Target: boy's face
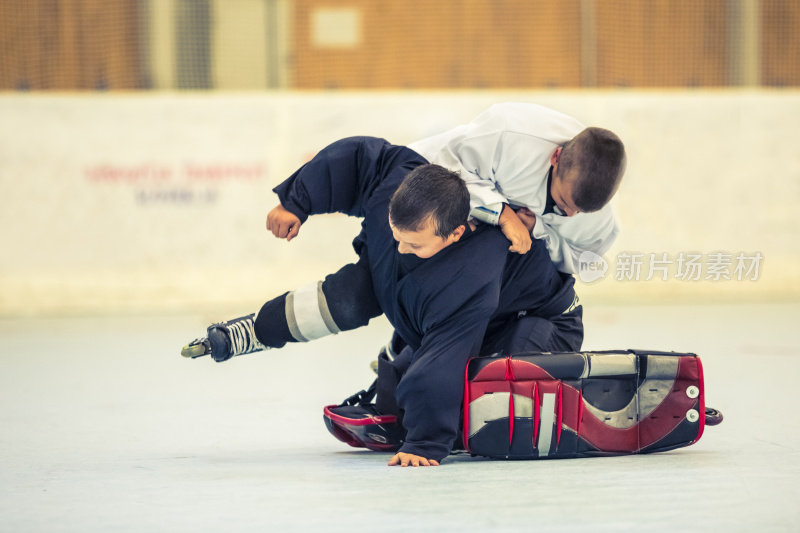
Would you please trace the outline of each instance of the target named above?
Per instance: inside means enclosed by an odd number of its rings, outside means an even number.
[[[401,230],[390,223],[394,238],[398,244],[398,252],[402,254],[414,254],[419,257],[424,259],[429,258],[448,246],[459,240],[465,230],[464,226],[460,226],[452,233],[445,238],[439,236],[435,234],[434,225],[430,221],[418,231]]]
[[[558,148],[550,159],[553,166],[553,178],[551,181],[550,194],[557,206],[567,217],[571,217],[579,213],[580,209],[574,204],[572,191],[576,178],[577,170],[573,170],[568,177],[559,172],[558,162],[561,154],[562,148]]]
[[[572,199],[572,190],[574,179],[554,175],[551,184],[550,193],[557,206],[567,217],[572,217],[581,211],[574,203]]]

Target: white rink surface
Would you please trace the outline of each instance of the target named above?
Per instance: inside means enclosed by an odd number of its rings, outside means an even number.
[[[391,330],[380,320],[365,330],[218,364],[207,359],[183,360],[177,353],[186,340],[204,331],[205,317],[147,317],[0,321],[3,351],[0,361],[0,532],[79,532],[398,531],[587,531],[741,532],[800,531],[800,421],[794,407],[800,357],[796,336],[800,305],[786,305],[683,307],[597,307],[586,310],[586,349],[643,348],[694,351],[704,358],[708,403],[725,412],[724,424],[708,429],[699,444],[657,455],[545,461],[507,462],[465,457],[449,458],[437,469],[386,468],[389,455],[352,449],[330,437],[322,421],[322,408],[369,384],[368,362]]]

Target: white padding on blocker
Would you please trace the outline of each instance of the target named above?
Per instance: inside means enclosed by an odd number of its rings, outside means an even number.
[[[556,421],[555,410],[555,393],[545,393],[542,398],[539,435],[537,448],[540,457],[549,455],[551,446],[554,425]]]
[[[510,392],[497,392],[485,394],[469,403],[469,437],[473,436],[488,423],[503,418],[508,418],[509,414],[509,408]]]
[[[589,377],[612,376],[632,375],[637,373],[638,365],[638,360],[636,355],[630,354],[604,354],[600,355],[589,355]]]

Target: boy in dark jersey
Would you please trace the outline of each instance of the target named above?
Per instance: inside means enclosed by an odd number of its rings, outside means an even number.
[[[388,464],[419,466],[436,465],[449,454],[458,434],[465,364],[470,356],[508,350],[578,351],[583,338],[582,307],[578,307],[571,276],[557,272],[542,242],[536,242],[527,255],[508,253],[509,243],[497,227],[469,221],[469,194],[459,176],[427,161],[412,150],[370,137],[341,139],[323,150],[275,189],[281,203],[269,215],[267,228],[280,237],[293,239],[308,215],[337,212],[363,218],[362,230],[353,243],[360,260],[318,282],[267,301],[258,313],[209,327],[207,336],[184,347],[183,355],[192,357],[209,353],[217,362],[260,349],[281,347],[287,342],[305,341],[365,325],[372,318],[384,313],[405,346],[395,398],[407,433],[401,448]]]

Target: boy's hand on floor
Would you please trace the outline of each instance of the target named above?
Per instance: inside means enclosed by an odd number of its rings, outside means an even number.
[[[440,466],[438,461],[411,454],[399,452],[392,457],[388,463],[388,466],[395,466],[399,465],[403,467],[414,466],[412,467],[423,466]]]

